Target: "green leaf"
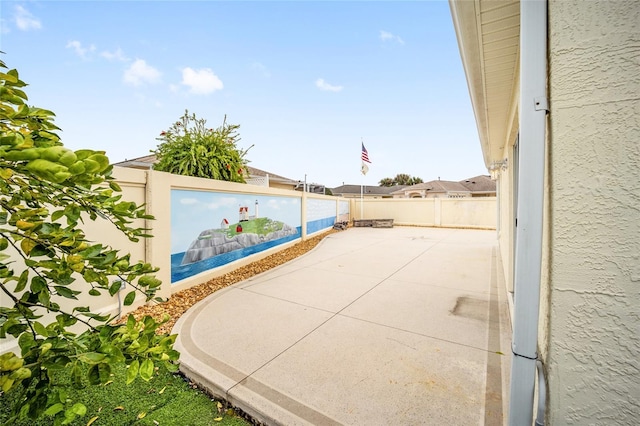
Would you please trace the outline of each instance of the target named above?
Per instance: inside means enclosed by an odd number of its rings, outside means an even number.
[[[88,312],[84,314],[86,317],[92,318],[99,322],[103,322],[107,321],[110,317],[111,316],[104,314],[106,315],[97,314],[89,312]]]
[[[24,253],[28,256],[30,255],[32,250],[37,246],[37,243],[31,239],[25,238],[20,243],[20,247]]]
[[[64,421],[60,424],[68,424],[72,422],[77,416],[84,416],[87,410],[85,405],[81,403],[76,403],[70,409],[65,410]]]
[[[96,364],[91,367],[88,372],[88,377],[89,381],[92,385],[96,385],[102,383],[106,383],[109,379],[111,372],[111,367],[108,363],[103,362]]]
[[[138,282],[140,286],[152,288],[156,288],[160,286],[161,285],[161,281],[153,276],[149,275],[145,275],[141,277],[140,278]]]
[[[13,380],[17,381],[21,381],[30,377],[32,373],[30,369],[25,367],[22,367],[10,373],[8,377]]]
[[[16,293],[22,292],[25,288],[28,281],[29,270],[25,269],[21,274],[18,280],[15,290]]]
[[[84,363],[91,364],[96,364],[102,362],[106,357],[106,355],[104,354],[99,353],[95,352],[87,352],[89,353],[81,354],[78,359]]]
[[[135,317],[131,314],[129,314],[127,318],[127,321],[126,326],[128,330],[133,330],[135,327],[136,322]]]
[[[100,254],[103,250],[103,246],[100,244],[96,244],[78,253],[82,256],[87,259],[93,258]]]
[[[121,281],[114,281],[109,288],[109,293],[112,297],[113,296],[121,289],[122,283]]]
[[[73,367],[71,372],[72,378],[72,383],[75,387],[79,389],[83,387],[84,383],[83,382],[83,377],[82,370],[76,362]]]
[[[34,276],[31,281],[30,290],[30,291],[34,293],[38,293],[43,290],[47,288],[47,286],[46,282],[42,277],[38,276]]]
[[[129,384],[134,381],[138,374],[139,370],[139,361],[136,359],[130,363],[127,369],[127,374],[126,383]]]
[[[44,337],[48,337],[49,334],[45,326],[40,323],[36,321],[36,322],[33,323],[34,328],[37,334],[38,334]]]
[[[56,414],[60,412],[64,409],[64,407],[62,403],[57,403],[47,408],[49,409],[45,410],[44,415],[50,416],[54,416]]]
[[[37,244],[31,249],[30,256],[33,257],[48,256],[52,257],[53,254],[52,251],[43,245],[39,244]]]
[[[142,353],[146,351],[149,347],[149,339],[145,334],[138,339],[139,347],[135,350],[139,353]]]
[[[58,210],[54,212],[53,212],[51,216],[51,220],[52,222],[56,222],[58,220],[63,216],[64,216],[64,210]]]
[[[69,299],[73,299],[77,300],[77,297],[74,295],[80,292],[74,291],[72,290],[67,287],[61,286],[54,286],[55,291],[56,290],[57,294],[61,296]]]
[[[75,403],[71,408],[70,410],[79,416],[83,416],[85,415],[87,410],[85,406],[83,404],[79,403]]]
[[[90,282],[98,282],[100,278],[98,274],[94,270],[90,269],[85,269],[82,274],[85,281]]]
[[[18,338],[18,342],[21,349],[21,353],[24,357],[32,348],[39,344],[35,341],[35,337],[30,333],[22,333]],[[26,330],[27,328],[26,324],[20,324],[21,332]],[[13,330],[9,330],[10,333]],[[10,320],[6,322],[10,322]]]
[[[136,294],[135,295],[135,291],[130,291],[125,297],[124,302],[123,302],[125,306],[129,306],[134,302]]]
[[[140,376],[143,380],[148,381],[152,378],[154,370],[154,364],[152,360],[150,359],[145,359],[142,363],[140,367]]]
[[[15,370],[19,368],[24,364],[24,359],[17,357],[13,352],[7,352],[0,355],[0,371],[11,371]]]
[[[50,306],[50,293],[48,289],[42,289],[38,294],[38,300],[43,306],[48,307]]]
[[[43,364],[48,370],[61,370],[67,368],[67,367],[71,361],[68,357],[63,355],[64,356],[59,356],[54,358],[47,361]]]
[[[92,296],[100,296],[101,294],[102,293],[98,290],[94,288],[90,289],[92,290],[89,290],[88,294]]]

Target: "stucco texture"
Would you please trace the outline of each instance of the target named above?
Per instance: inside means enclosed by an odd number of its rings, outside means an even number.
[[[636,1],[585,1],[553,0],[549,2],[550,117],[549,176],[550,185],[549,318],[548,351],[545,355],[549,382],[548,423],[556,425],[637,425],[640,421],[640,77],[640,4]]]

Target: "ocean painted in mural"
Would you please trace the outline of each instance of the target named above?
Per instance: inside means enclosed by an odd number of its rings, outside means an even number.
[[[297,197],[273,196],[173,189],[171,195],[171,282],[174,283],[204,271],[221,266],[242,258],[300,238],[301,234],[301,200]]]
[[[325,200],[321,199],[307,198],[306,203],[306,218],[307,234],[311,234],[332,227],[336,222],[336,200]]]

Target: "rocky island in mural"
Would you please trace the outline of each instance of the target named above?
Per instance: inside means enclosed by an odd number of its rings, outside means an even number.
[[[258,217],[257,202],[255,216],[248,216],[248,207],[240,207],[239,213],[240,219],[236,224],[230,224],[226,218],[221,220],[221,228],[204,230],[199,235],[190,245],[183,257],[181,265],[186,265],[216,256],[220,254],[227,253],[271,241],[298,234],[297,229],[282,222]]]

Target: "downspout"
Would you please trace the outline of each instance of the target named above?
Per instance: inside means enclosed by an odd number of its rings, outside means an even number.
[[[548,105],[546,94],[547,70],[547,0],[521,0],[520,5],[520,63],[519,150],[519,193],[517,209],[517,241],[515,251],[514,320],[510,390],[509,424],[513,426],[531,425],[533,421],[540,297],[542,250],[546,116]]]

